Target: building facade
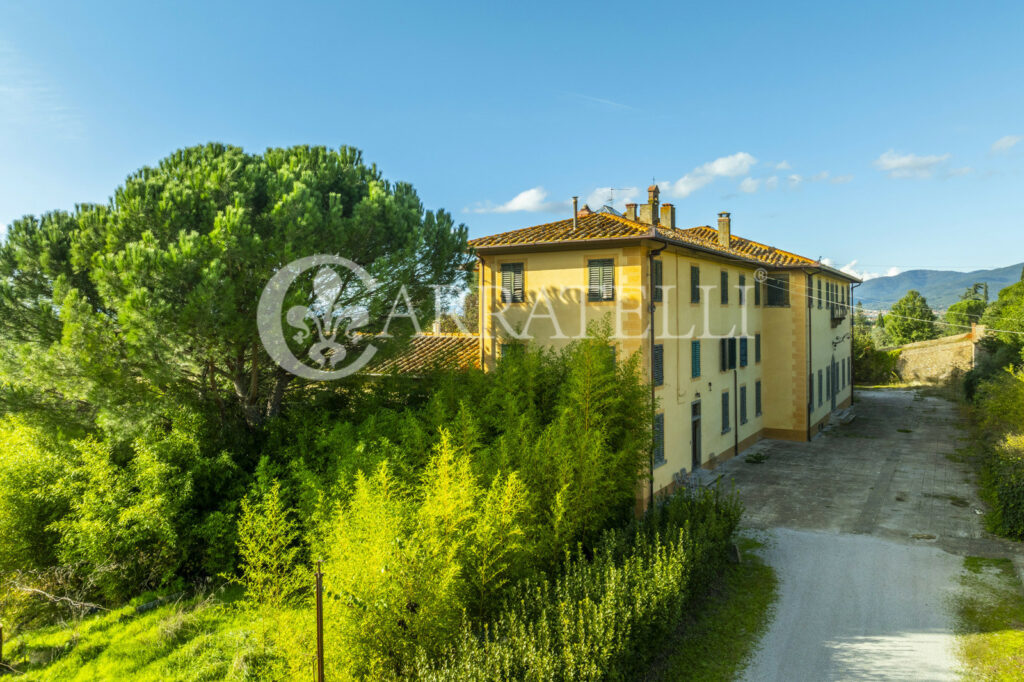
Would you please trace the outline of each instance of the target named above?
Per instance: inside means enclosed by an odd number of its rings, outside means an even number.
[[[659,492],[673,490],[697,467],[711,468],[765,437],[800,440],[810,439],[836,410],[849,406],[852,394],[850,286],[859,280],[819,262],[733,235],[730,214],[721,213],[716,227],[676,228],[674,206],[660,203],[658,187],[651,186],[646,205],[629,204],[623,216],[607,208],[596,213],[585,207],[568,219],[472,240],[479,259],[480,366],[492,367],[505,344],[527,342],[559,347],[586,334],[588,325],[604,320],[611,325],[619,353],[642,353],[656,401],[651,484],[641,496],[642,504]]]

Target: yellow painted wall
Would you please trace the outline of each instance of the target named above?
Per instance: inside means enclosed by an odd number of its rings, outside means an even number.
[[[654,490],[667,489],[692,467],[691,404],[701,401],[701,463],[705,466],[733,455],[763,435],[798,439],[807,438],[808,313],[812,323],[810,346],[814,375],[834,358],[849,358],[851,347],[848,336],[833,352],[832,342],[850,331],[849,318],[833,330],[827,308],[806,307],[807,277],[803,271],[787,271],[790,279],[790,305],[768,308],[764,292],[757,307],[753,290],[748,288],[746,306],[739,304],[738,277],[743,273],[747,287],[756,286],[756,266],[732,262],[692,250],[672,246],[662,251],[663,301],[655,304],[655,342],[664,345],[664,384],[654,389],[659,411],[665,413],[665,461],[654,469]],[[534,342],[558,348],[585,334],[587,325],[610,315],[623,353],[642,352],[645,372],[650,370],[648,250],[661,245],[653,243],[634,246],[572,249],[484,255],[480,275],[483,367],[492,367],[502,342],[520,333]],[[587,302],[587,260],[611,257],[615,263],[615,302]],[[500,268],[507,262],[523,262],[525,302],[509,304],[500,301]],[[748,335],[748,364],[733,371],[720,371],[719,336]],[[699,266],[701,285],[715,288],[702,290],[700,304],[690,301],[690,267]],[[691,340],[701,343],[701,376],[691,377]],[[819,409],[816,384],[811,424],[828,415],[831,402],[825,400]],[[722,392],[730,393],[729,431],[722,432]],[[747,389],[747,421],[739,424],[738,401],[741,386]],[[720,303],[721,271],[729,273],[729,303]],[[762,381],[762,416],[755,413],[755,382]],[[837,405],[851,398],[849,381],[837,396]],[[755,334],[761,334],[762,360],[756,363]]]

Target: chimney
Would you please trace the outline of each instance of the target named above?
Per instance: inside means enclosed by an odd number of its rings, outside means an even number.
[[[637,204],[633,203],[627,203],[626,205],[625,216],[628,220],[637,221]]]
[[[729,212],[722,212],[718,214],[718,241],[721,246],[728,248],[731,242],[731,221]]]
[[[655,185],[648,186],[648,203],[640,206],[639,222],[653,225],[657,225],[659,221],[658,213],[659,209],[659,188]]]
[[[675,210],[674,205],[670,203],[661,205],[660,214],[660,224],[670,228],[675,228]]]
[[[572,196],[573,212],[573,222],[572,227],[574,231],[578,228],[578,196]]]

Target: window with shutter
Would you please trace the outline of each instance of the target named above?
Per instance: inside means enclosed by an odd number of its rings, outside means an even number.
[[[753,287],[754,293],[754,306],[761,306],[761,294],[762,284],[758,281],[756,275]]]
[[[691,266],[690,271],[690,283],[691,303],[700,303],[700,271],[698,266]]]
[[[655,465],[661,464],[665,462],[664,413],[655,414],[653,434],[653,451]]]
[[[755,334],[755,363],[761,363],[761,334]]]
[[[614,301],[614,259],[595,259],[588,261],[588,301]]]
[[[822,296],[822,283],[820,278],[817,283],[817,308],[821,309],[823,307]]]
[[[701,376],[700,340],[693,340],[691,343],[691,376],[695,378]]]
[[[722,433],[726,433],[730,430],[729,401],[729,394],[727,391],[722,393],[721,399],[722,415]]]
[[[739,367],[745,367],[748,365],[748,337],[741,337],[739,340]]]
[[[745,297],[746,293],[745,288],[745,275],[741,274],[738,277],[738,301],[740,305],[745,305]]]
[[[524,301],[524,267],[523,263],[505,263],[501,265],[501,299],[503,303],[518,303]]]
[[[721,273],[720,287],[721,293],[721,304],[728,304],[729,299],[728,292],[728,272],[723,270]]]
[[[726,338],[721,338],[719,343],[720,349],[720,371],[724,372],[728,370],[728,342]]]
[[[653,300],[656,302],[662,302],[663,298],[663,292],[662,288],[663,282],[663,264],[661,260],[655,260],[653,263],[653,277],[654,281]]]
[[[737,364],[737,338],[730,338],[728,341],[728,366],[727,368],[731,370],[736,368]]]
[[[664,353],[663,344],[655,344],[653,347],[653,382],[655,386],[659,386],[663,385],[664,379]]]
[[[746,424],[748,420],[747,417],[747,387],[742,385],[739,389],[739,420],[740,424]]]
[[[823,403],[824,396],[823,383],[823,371],[819,369],[817,374],[818,382],[818,406],[820,407]]]
[[[762,385],[760,381],[755,382],[755,416],[762,416]]]

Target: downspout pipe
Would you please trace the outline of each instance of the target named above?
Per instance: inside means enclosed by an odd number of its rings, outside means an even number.
[[[663,243],[659,248],[649,250],[648,254],[649,266],[649,297],[650,351],[651,403],[653,408],[656,399],[654,379],[654,370],[656,337],[655,330],[655,313],[656,309],[654,292],[655,288],[654,267],[655,258],[668,247]],[[650,465],[648,509],[653,509],[654,490],[655,445],[652,437],[652,443],[650,453]],[[654,423],[652,414],[652,436],[654,435]]]

